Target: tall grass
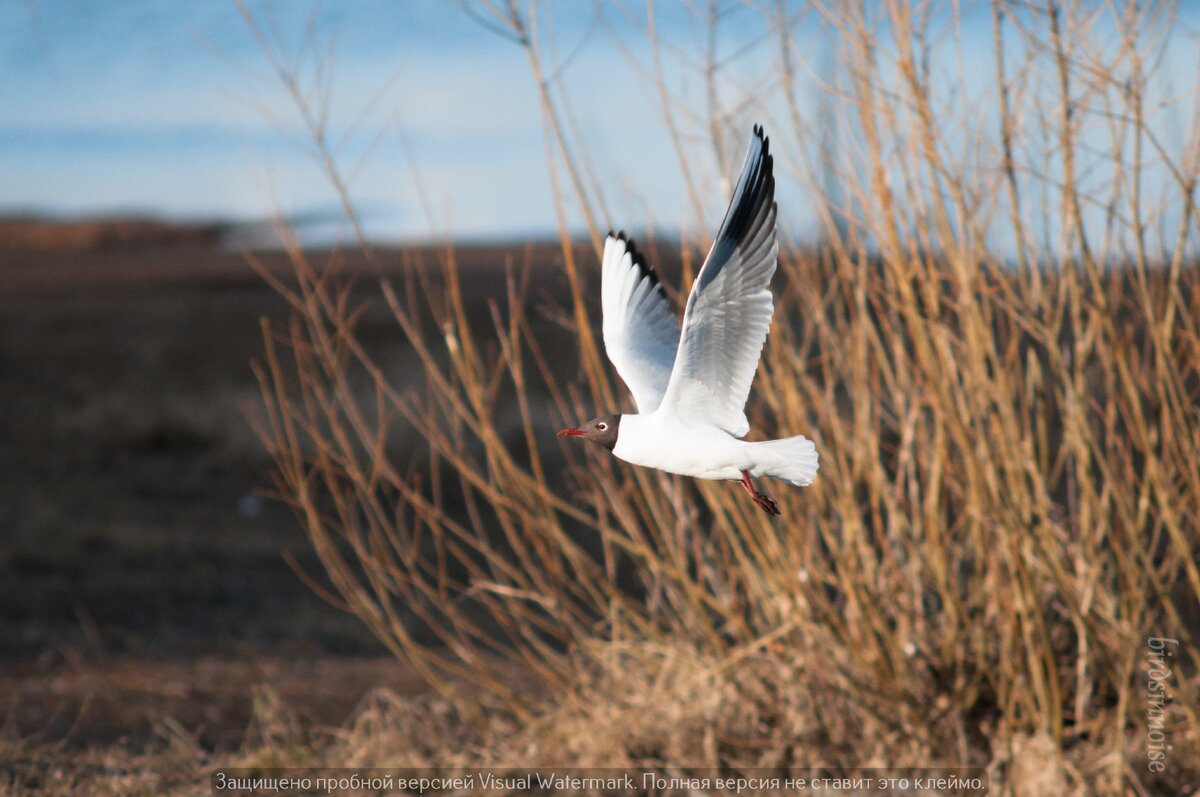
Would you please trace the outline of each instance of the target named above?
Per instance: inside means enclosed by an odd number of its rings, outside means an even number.
[[[667,91],[661,63],[673,53],[651,27],[644,31],[664,113],[693,197],[704,146],[725,175],[756,111],[765,115],[787,178],[811,189],[822,244],[781,251],[774,323],[748,411],[757,431],[808,434],[820,448],[823,467],[812,489],[774,491],[785,515],[773,523],[731,485],[694,482],[632,467],[557,440],[556,426],[629,404],[602,354],[595,297],[602,197],[548,52],[540,5],[483,6],[475,12],[523,49],[540,92],[569,293],[555,323],[530,305],[531,267],[508,266],[507,290],[482,313],[465,301],[454,247],[445,245],[432,275],[412,268],[404,284],[380,283],[380,294],[420,365],[418,374],[390,372],[355,334],[356,306],[345,282],[289,243],[295,278],[275,283],[296,310],[290,326],[265,329],[263,436],[276,463],[279,491],[295,508],[340,599],[456,708],[474,747],[423,751],[420,762],[623,763],[723,766],[981,765],[1011,793],[1173,794],[1200,779],[1200,725],[1196,696],[1200,464],[1200,286],[1193,263],[1200,139],[1190,85],[1176,101],[1164,94],[1161,55],[1182,36],[1172,6],[993,3],[981,16],[993,35],[986,65],[966,67],[959,5],[893,1],[875,5],[766,3],[759,51],[772,61],[773,105],[739,89],[715,55],[696,67],[711,86],[702,112]],[[1147,769],[1147,638],[1178,638],[1164,732],[1173,745],[1164,773]],[[814,119],[795,88],[814,69],[805,59],[807,30],[831,43],[837,77],[824,83],[835,116]],[[705,241],[683,241],[675,295],[684,295]],[[568,235],[569,207],[582,207],[591,246],[577,246]],[[426,452],[416,467],[395,459],[396,442],[418,436]],[[570,331],[567,362],[544,331],[553,322]],[[371,749],[391,762],[418,760],[386,745]],[[953,89],[977,84],[980,69],[990,77],[977,97]],[[715,40],[722,13],[706,15]],[[1163,119],[1180,128],[1169,142]]]

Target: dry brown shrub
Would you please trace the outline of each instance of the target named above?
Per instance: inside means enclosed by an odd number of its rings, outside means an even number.
[[[567,233],[567,202],[584,207],[594,248],[602,235],[586,148],[573,134],[532,3],[483,9],[524,50],[541,93],[569,295],[551,319],[530,310],[529,271],[514,269],[485,314],[465,304],[453,247],[446,246],[435,278],[381,284],[381,293],[420,368],[394,374],[355,335],[356,305],[338,275],[313,266],[293,243],[294,281],[275,283],[296,309],[292,324],[265,332],[263,436],[277,465],[278,492],[292,504],[325,565],[330,588],[439,693],[431,704],[382,700],[365,711],[340,754],[358,763],[643,764],[744,767],[980,765],[1012,792],[1174,793],[1200,776],[1196,690],[1200,476],[1200,285],[1193,265],[1200,130],[1192,119],[1177,146],[1163,143],[1158,123],[1173,105],[1161,90],[1162,53],[1181,35],[1171,6],[992,4],[992,84],[978,97],[961,97],[933,78],[930,64],[963,63],[959,4],[894,3],[816,7],[839,66],[834,119],[810,119],[792,102],[787,120],[770,120],[778,153],[796,147],[782,178],[837,192],[815,194],[823,245],[781,253],[776,319],[750,409],[756,429],[809,433],[823,455],[816,486],[780,495],[785,521],[774,525],[726,484],[694,484],[560,445],[553,428],[624,404],[597,339],[593,257],[580,259]],[[1178,638],[1166,731],[1175,743],[1167,773],[1146,769],[1146,646],[1151,635]],[[664,121],[681,153],[693,153],[698,127],[728,173],[725,144],[742,136],[741,112],[696,118],[662,87]],[[804,61],[792,8],[769,6],[777,83],[788,96]],[[704,241],[683,241],[682,292]],[[553,324],[571,342],[571,367],[553,355]],[[832,126],[837,152],[810,146],[821,125]],[[316,119],[295,79],[284,76],[304,119]],[[648,30],[655,67],[671,51]],[[409,461],[395,453],[416,439],[423,453]],[[726,75],[715,61],[703,79]]]

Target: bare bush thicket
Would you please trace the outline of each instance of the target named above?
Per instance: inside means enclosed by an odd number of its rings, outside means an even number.
[[[699,163],[733,175],[751,121],[764,121],[775,142],[781,180],[804,186],[818,222],[817,244],[785,246],[775,282],[776,316],[748,412],[757,431],[805,433],[818,443],[822,469],[812,489],[775,491],[785,515],[774,524],[730,485],[679,480],[561,444],[556,427],[629,403],[603,355],[594,286],[603,225],[611,220],[539,5],[471,5],[471,13],[522,48],[539,91],[569,294],[561,315],[570,330],[570,366],[548,353],[541,311],[531,308],[528,272],[515,269],[483,318],[464,303],[452,245],[420,289],[383,282],[380,293],[421,365],[420,373],[390,373],[355,335],[356,308],[343,281],[292,246],[295,280],[277,283],[296,308],[291,326],[265,331],[263,434],[276,463],[279,493],[295,507],[341,600],[439,691],[442,709],[372,706],[348,758],[364,763],[660,764],[738,767],[979,765],[1013,793],[1171,794],[1200,778],[1200,722],[1196,705],[1200,489],[1200,286],[1194,267],[1200,139],[1193,73],[1166,80],[1171,48],[1196,49],[1170,5],[1055,2],[974,7],[971,25],[990,27],[991,52],[965,52],[960,4],[890,0],[878,4],[758,3],[737,12],[763,14],[765,35],[748,44],[771,75],[753,90],[703,41],[690,61],[659,36],[650,6],[641,46],[695,211],[687,231],[713,229],[699,196],[710,180]],[[1179,639],[1164,731],[1173,746],[1165,773],[1147,770],[1146,639]],[[673,96],[663,74],[675,64],[705,82],[703,104]],[[687,232],[674,296],[686,289],[707,241]],[[412,731],[406,712],[443,718],[461,744],[432,745],[437,730]],[[427,452],[417,467],[391,456],[396,440],[420,437]],[[295,76],[280,71],[305,119],[318,119]],[[589,247],[574,244],[567,229],[574,207],[587,224]],[[811,107],[798,86],[816,81],[827,100]],[[818,35],[829,50],[825,72],[810,46]],[[723,17],[715,5],[706,12],[712,42]]]

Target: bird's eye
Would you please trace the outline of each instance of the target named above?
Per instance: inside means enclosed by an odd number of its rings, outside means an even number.
[[[601,431],[607,430],[608,426],[609,425],[605,422],[599,422],[597,425],[597,429]]]

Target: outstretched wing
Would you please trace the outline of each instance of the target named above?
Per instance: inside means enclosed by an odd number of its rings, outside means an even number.
[[[681,339],[661,408],[691,421],[712,424],[740,437],[750,430],[744,408],[773,314],[773,300],[768,286],[777,264],[775,186],[769,141],[757,125],[735,192],[714,243],[692,287],[685,309]]]
[[[680,336],[679,324],[670,311],[657,274],[636,249],[633,242],[622,233],[610,233],[606,239],[602,267],[603,338],[607,355],[630,390],[640,413],[652,412],[661,403],[671,373]]]

